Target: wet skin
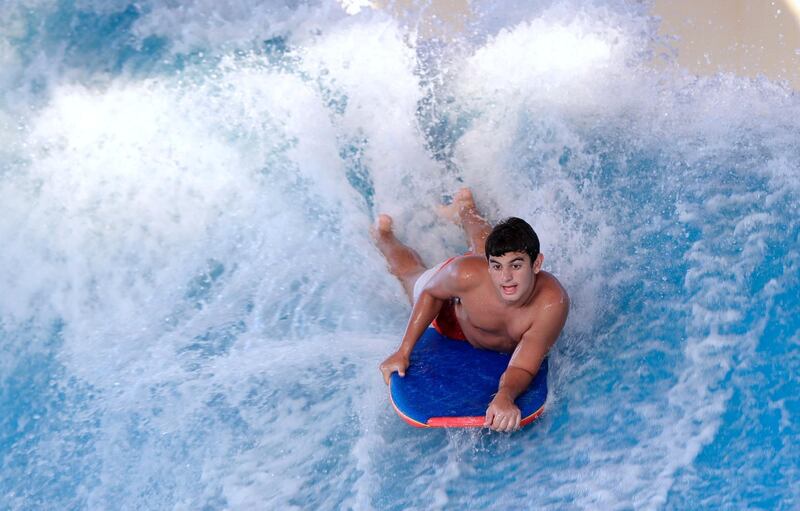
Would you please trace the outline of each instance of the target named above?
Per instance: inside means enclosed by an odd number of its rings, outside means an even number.
[[[484,425],[498,431],[510,431],[520,428],[520,412],[514,401],[527,387],[537,372],[546,354],[561,332],[567,317],[569,302],[567,293],[554,276],[541,270],[543,259],[541,253],[532,263],[528,253],[512,252],[487,258],[480,256],[464,256],[453,261],[431,278],[415,304],[400,348],[383,362],[380,367],[387,385],[392,371],[404,376],[413,346],[447,300],[456,299],[455,312],[464,333],[474,347],[512,353],[508,367],[501,378],[497,393],[487,409]]]

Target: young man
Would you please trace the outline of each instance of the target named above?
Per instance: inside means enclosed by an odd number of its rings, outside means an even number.
[[[569,307],[569,296],[554,276],[542,270],[543,256],[539,251],[539,239],[529,224],[518,218],[508,218],[492,229],[478,213],[470,189],[464,188],[457,193],[453,203],[441,210],[461,224],[469,239],[472,254],[453,258],[427,270],[417,253],[397,240],[392,231],[392,219],[387,215],[380,215],[373,233],[378,247],[387,260],[391,273],[399,278],[414,306],[400,347],[379,366],[387,385],[393,371],[404,377],[413,347],[431,322],[445,335],[466,340],[475,347],[503,352],[513,353],[508,366],[499,382],[498,391],[486,410],[485,426],[497,431],[511,431],[519,428],[521,413],[513,401],[528,387],[548,351],[558,337],[565,323]]]

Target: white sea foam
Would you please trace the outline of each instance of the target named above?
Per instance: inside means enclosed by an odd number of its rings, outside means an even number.
[[[284,1],[262,2],[256,0],[231,1],[194,0],[186,3],[144,2],[140,8],[144,15],[133,25],[133,33],[142,39],[152,36],[164,37],[170,41],[170,50],[180,53],[218,47],[248,47],[255,42],[267,40],[276,37],[291,37],[302,40],[346,17],[347,13],[339,3],[334,1],[318,1],[302,2]]]
[[[148,487],[151,476],[171,470],[176,460],[169,459],[173,451],[185,457],[186,486],[197,490],[186,494],[177,508],[194,508],[220,497],[234,508],[289,506],[305,508],[310,501],[325,508],[333,506],[348,492],[342,490],[362,477],[373,477],[366,471],[370,450],[358,447],[377,434],[369,426],[386,410],[378,405],[383,396],[379,373],[373,369],[381,353],[389,347],[391,340],[353,338],[353,346],[344,346],[330,336],[305,339],[301,350],[296,343],[248,345],[247,350],[233,349],[227,357],[219,357],[191,377],[178,368],[121,382],[119,393],[102,398],[108,409],[103,437],[95,447],[106,458],[100,478],[106,482],[91,492],[90,505],[103,508],[121,496],[127,500]],[[324,464],[331,464],[324,485],[332,490],[326,494],[309,485],[310,476]],[[332,441],[352,445],[354,462],[348,461],[348,453],[319,448]],[[351,402],[317,396],[315,390],[322,387],[353,398]],[[134,458],[126,438],[137,430],[143,444]],[[191,445],[208,435],[214,440],[199,451]],[[117,488],[119,473],[129,473],[124,489]],[[158,411],[153,411],[152,392],[159,396]],[[129,423],[131,412],[143,421]],[[209,406],[217,411],[211,415],[204,412]],[[357,405],[360,395],[368,401]]]
[[[441,166],[433,161],[425,147],[425,141],[417,122],[417,108],[423,94],[416,71],[416,54],[394,21],[380,18],[370,24],[354,19],[330,29],[302,53],[303,69],[320,79],[327,93],[336,98],[346,98],[346,105],[337,121],[344,140],[359,145],[361,162],[368,167],[373,186],[376,210],[395,216],[398,234],[421,251],[431,263],[446,257],[446,252],[427,248],[441,243],[430,229],[422,229],[435,222],[434,209],[445,189],[440,179]],[[445,188],[451,191],[454,184]]]

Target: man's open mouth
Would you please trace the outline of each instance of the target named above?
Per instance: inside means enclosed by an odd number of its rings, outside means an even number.
[[[509,286],[501,286],[502,290],[504,294],[509,295],[514,294],[517,288],[517,285],[513,285]]]

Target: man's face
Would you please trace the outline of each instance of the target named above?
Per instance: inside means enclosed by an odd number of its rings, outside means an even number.
[[[528,297],[535,281],[535,275],[541,267],[541,253],[532,266],[529,254],[522,252],[510,252],[499,256],[493,256],[489,258],[489,273],[502,301],[509,303],[513,303]]]

